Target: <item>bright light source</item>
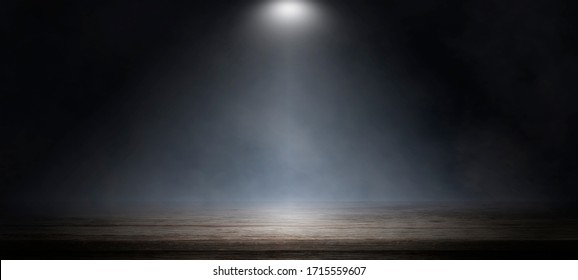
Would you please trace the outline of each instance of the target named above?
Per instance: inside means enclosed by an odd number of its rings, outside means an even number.
[[[326,31],[330,24],[328,10],[316,0],[262,0],[247,13],[247,23],[246,34],[255,38],[247,41],[256,42],[279,43],[285,46],[305,45],[313,41],[309,38],[319,38],[318,35],[327,34]]]
[[[265,24],[284,34],[290,33],[291,34],[298,31],[310,30],[319,19],[320,16],[318,7],[311,2],[313,1],[301,0],[275,0],[277,1],[272,1],[267,4],[262,11],[265,20]]]
[[[272,17],[276,19],[281,22],[297,22],[302,20],[306,20],[310,14],[310,8],[307,4],[302,1],[294,0],[284,0],[282,1],[278,1],[271,6],[271,11]]]

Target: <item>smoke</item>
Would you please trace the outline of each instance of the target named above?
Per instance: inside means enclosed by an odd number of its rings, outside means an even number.
[[[122,86],[93,86],[95,75],[106,81],[117,79],[103,74],[116,69],[85,70],[71,76],[79,85],[88,79],[91,91],[102,96],[103,105],[80,121],[68,121],[79,127],[70,129],[57,150],[19,190],[5,188],[14,201],[87,207],[106,207],[144,203],[171,203],[176,205],[234,202],[367,201],[390,202],[402,201],[537,200],[571,195],[575,166],[572,159],[576,110],[571,106],[575,69],[570,56],[561,51],[562,41],[552,39],[564,33],[564,19],[555,14],[561,7],[543,10],[540,5],[527,5],[521,16],[512,16],[518,4],[495,4],[485,11],[473,1],[456,1],[446,4],[418,1],[354,1],[312,1],[288,14],[270,7],[275,1],[195,3],[189,12],[176,3],[167,4],[163,13],[157,12],[149,2],[147,25],[133,24],[127,32],[115,28],[124,18],[109,22],[97,16],[92,25],[107,23],[104,28],[91,28],[93,34],[77,43],[87,47],[100,31],[108,35],[94,52],[107,58],[119,56],[140,61],[138,69],[120,77]],[[163,45],[162,56],[139,55],[140,41],[150,43],[158,37],[142,39],[176,11],[191,22],[165,24],[177,40]],[[78,62],[86,53],[82,50],[67,60],[75,62],[67,74],[92,64]],[[21,150],[46,149],[54,135],[39,144],[21,145]],[[63,98],[76,95],[78,87],[60,86]],[[69,77],[50,72],[49,78],[65,85]],[[285,15],[281,23],[267,11]],[[127,33],[134,37],[115,48]],[[555,13],[551,24],[538,24],[548,21],[547,13]],[[123,6],[121,16],[133,8]],[[68,38],[59,43],[68,46]]]
[[[50,173],[50,196],[73,201],[93,201],[113,204],[124,201],[165,201],[176,203],[251,201],[372,201],[435,200],[446,195],[441,150],[433,136],[423,130],[422,104],[428,99],[425,89],[411,84],[393,50],[387,57],[389,64],[383,65],[378,60],[382,56],[355,37],[354,30],[338,32],[339,26],[334,22],[305,35],[280,38],[283,34],[272,35],[248,23],[240,28],[224,27],[203,38],[190,38],[190,44],[198,44],[201,39],[203,47],[188,51],[186,45],[160,60],[147,74],[148,78],[135,81],[128,98],[109,108],[103,119],[95,120],[82,141],[83,145],[68,153]]]

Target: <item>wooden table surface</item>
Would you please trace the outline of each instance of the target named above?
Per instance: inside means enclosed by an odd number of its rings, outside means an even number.
[[[578,250],[578,212],[567,209],[540,207],[472,206],[386,205],[361,203],[357,204],[314,204],[286,206],[247,206],[191,207],[187,209],[147,209],[139,211],[75,215],[43,216],[3,219],[0,234],[2,259],[381,259],[556,259],[576,258]]]

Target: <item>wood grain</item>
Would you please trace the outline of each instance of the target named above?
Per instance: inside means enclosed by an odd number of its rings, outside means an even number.
[[[368,259],[440,259],[471,258],[494,259],[511,258],[526,259],[575,258],[578,246],[578,212],[566,209],[536,208],[529,207],[399,206],[371,204],[351,204],[309,205],[288,207],[275,206],[261,207],[192,207],[186,210],[147,210],[125,213],[16,219],[4,219],[0,233],[3,259],[25,258],[70,259],[245,259]]]

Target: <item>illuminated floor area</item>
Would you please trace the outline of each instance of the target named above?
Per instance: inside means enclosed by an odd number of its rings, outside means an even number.
[[[2,222],[0,241],[3,259],[219,259],[511,259],[553,259],[576,258],[578,250],[578,212],[566,209],[507,207],[405,206],[388,206],[373,204],[335,204],[322,206],[310,204],[290,207],[257,207],[193,208],[186,211],[152,211],[135,214],[16,220],[10,219]]]

